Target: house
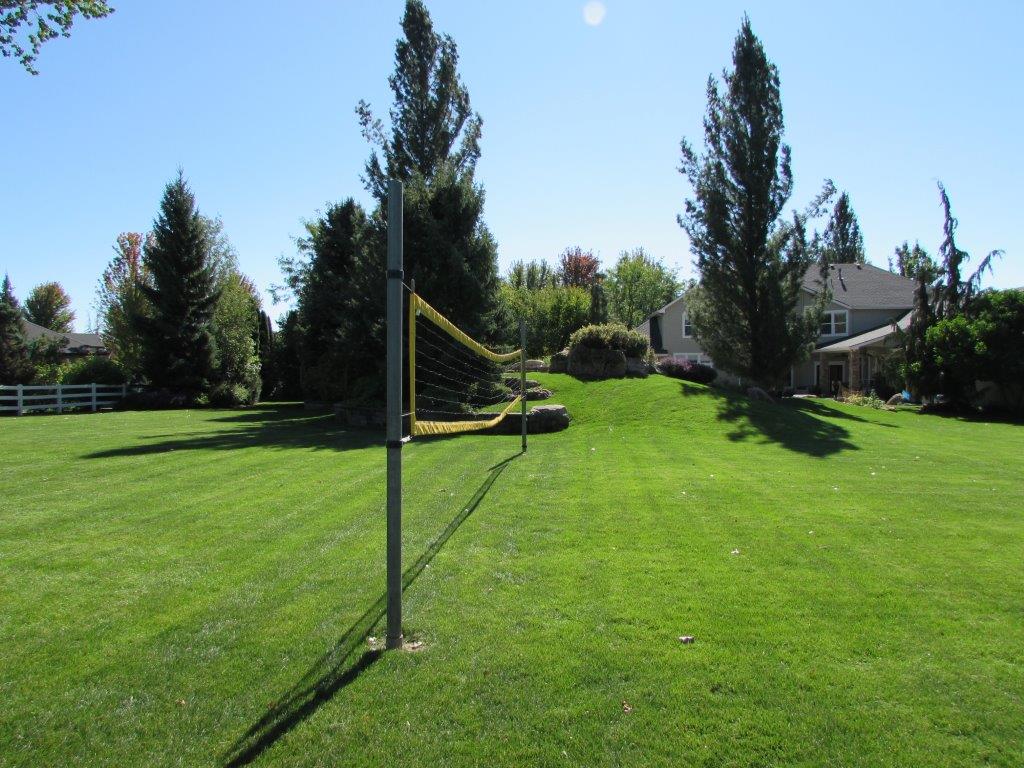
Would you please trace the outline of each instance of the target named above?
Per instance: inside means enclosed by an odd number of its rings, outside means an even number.
[[[832,392],[839,384],[855,389],[869,389],[872,379],[879,370],[881,361],[895,343],[895,327],[908,328],[917,282],[869,264],[844,263],[832,265],[827,278],[833,298],[824,311],[820,335],[810,359],[791,369],[789,385],[800,391]],[[669,356],[714,365],[714,361],[703,351],[697,342],[687,315],[684,294],[653,314],[635,329],[648,337],[656,354],[661,357]],[[822,288],[820,269],[814,265],[805,275],[797,311],[802,311],[814,303]]]
[[[60,344],[60,356],[64,359],[71,359],[84,356],[93,355],[108,356],[109,352],[99,334],[93,333],[59,333],[22,318],[22,327],[26,342],[30,344],[41,338],[56,339]]]

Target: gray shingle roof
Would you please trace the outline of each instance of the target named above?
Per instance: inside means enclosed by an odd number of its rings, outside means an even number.
[[[916,284],[914,280],[897,275],[869,264],[844,263],[831,265],[828,279],[835,301],[854,309],[909,309],[913,307]],[[806,273],[803,283],[805,289],[817,294],[821,288],[820,269],[815,265]]]
[[[92,333],[77,333],[73,332],[61,334],[22,318],[23,329],[26,341],[30,342],[43,337],[63,340],[62,352],[66,354],[74,354],[91,353],[101,350],[105,351],[105,345],[100,335]]]

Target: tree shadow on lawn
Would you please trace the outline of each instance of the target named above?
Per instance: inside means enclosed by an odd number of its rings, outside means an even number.
[[[96,459],[130,456],[150,455],[182,450],[228,450],[253,447],[326,449],[341,451],[384,445],[383,432],[346,429],[331,413],[307,411],[300,406],[289,405],[283,406],[256,406],[227,416],[210,419],[204,423],[216,423],[229,425],[215,431],[198,430],[165,434],[145,435],[143,439],[161,441],[140,443],[85,454],[85,458]]]
[[[223,759],[226,768],[248,765],[279,740],[313,714],[339,692],[353,682],[382,655],[382,651],[365,647],[365,641],[386,613],[386,593],[383,593],[341,636],[332,648],[315,662],[300,680],[290,689],[232,745]],[[460,511],[419,557],[403,574],[402,591],[406,591],[461,525],[477,508],[505,468],[522,453],[517,453],[489,468],[487,477]],[[352,662],[352,658],[361,647],[363,652]]]
[[[727,436],[731,441],[739,442],[760,438],[760,442],[777,444],[791,451],[821,458],[847,450],[860,450],[852,441],[850,433],[845,427],[822,420],[819,416],[843,418],[875,424],[865,419],[814,403],[808,404],[802,399],[788,399],[780,403],[767,403],[753,400],[743,394],[715,387],[700,388],[683,382],[681,388],[683,396],[709,395],[716,399],[718,411],[717,419],[734,426]]]

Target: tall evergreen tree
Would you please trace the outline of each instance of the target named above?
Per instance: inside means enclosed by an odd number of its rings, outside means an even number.
[[[139,318],[145,351],[144,371],[153,384],[193,395],[208,391],[216,372],[216,357],[212,332],[212,318],[218,296],[207,228],[197,210],[194,196],[180,171],[178,177],[166,186],[159,215],[154,223],[151,245],[145,251],[145,265],[152,279],[152,284],[139,283],[139,288],[149,300],[152,310],[150,316]]]
[[[5,275],[0,292],[0,384],[10,385],[29,382],[32,378],[33,370],[29,357],[29,352],[21,322],[22,316],[20,305],[15,295],[9,276]]]
[[[848,194],[844,191],[838,198],[822,239],[821,246],[826,252],[826,257],[829,263],[865,263],[865,254],[863,237],[857,217],[852,208]]]
[[[395,70],[389,81],[395,99],[390,111],[390,138],[364,101],[357,108],[364,134],[375,148],[366,167],[364,182],[379,204],[374,220],[378,252],[383,254],[386,220],[386,179],[397,179],[405,182],[405,275],[416,282],[417,290],[437,309],[472,336],[487,338],[493,330],[493,312],[498,278],[496,245],[483,220],[484,191],[473,177],[480,150],[481,119],[471,109],[469,95],[457,72],[458,54],[455,42],[449,36],[436,33],[427,9],[420,0],[407,0],[402,23],[403,36],[396,43]],[[383,316],[383,290],[374,293],[375,312]],[[380,264],[373,267],[379,277]]]
[[[366,138],[383,153],[384,165],[375,151],[366,165],[366,187],[380,200],[385,200],[387,178],[407,181],[417,175],[431,181],[443,170],[451,170],[458,179],[467,173],[471,178],[480,155],[479,144],[482,121],[471,109],[469,95],[457,74],[458,52],[453,38],[435,33],[429,12],[421,0],[407,0],[401,25],[404,36],[396,42],[394,74],[388,80],[395,99],[390,111],[391,138],[386,138],[382,122],[374,117],[369,104],[362,100],[356,110]]]
[[[302,386],[307,399],[334,400],[350,396],[357,379],[362,379],[358,388],[371,395],[382,372],[379,345],[383,342],[382,319],[377,312],[365,310],[368,304],[376,308],[383,296],[379,265],[370,246],[371,234],[365,211],[351,198],[342,203],[331,206],[321,218],[307,225],[307,236],[299,241],[299,250],[308,256],[301,279],[294,284],[298,293],[301,372]]]
[[[71,307],[71,298],[58,282],[45,282],[33,288],[26,300],[24,313],[27,320],[58,333],[72,333],[75,314]]]
[[[806,243],[805,216],[795,214],[791,224],[780,219],[793,187],[789,147],[782,142],[784,126],[778,74],[745,16],[733,48],[733,71],[723,72],[724,94],[712,75],[707,84],[708,107],[704,123],[705,154],[699,155],[683,140],[681,172],[687,176],[695,192],[678,221],[689,234],[701,283],[690,295],[687,308],[701,344],[722,369],[771,386],[781,381],[792,365],[806,358],[818,333],[818,313],[796,313],[804,275],[817,259]]]
[[[590,316],[589,320],[590,324],[604,324],[608,322],[609,318],[609,313],[608,302],[605,289],[606,274],[598,271],[590,287],[591,298],[590,309]]]
[[[909,329],[902,336],[904,358],[902,372],[915,393],[926,396],[943,394],[954,404],[965,404],[974,393],[973,377],[965,382],[962,372],[941,347],[950,341],[949,330],[962,330],[971,318],[983,275],[992,269],[992,262],[1003,254],[1002,250],[993,250],[984,257],[975,271],[965,279],[961,270],[971,257],[957,245],[955,236],[959,221],[952,215],[950,200],[941,181],[938,185],[944,216],[944,238],[939,250],[942,261],[938,269],[938,280],[931,284],[935,274],[927,268],[918,270],[914,312]]]

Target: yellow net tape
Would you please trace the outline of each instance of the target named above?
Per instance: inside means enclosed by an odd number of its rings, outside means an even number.
[[[410,363],[409,367],[410,433],[415,436],[453,434],[487,429],[497,425],[518,405],[522,402],[522,396],[518,396],[493,418],[485,420],[443,421],[421,421],[416,419],[416,318],[418,313],[429,320],[454,339],[483,357],[497,363],[505,363],[523,359],[523,350],[507,353],[496,353],[480,344],[467,335],[413,292],[409,299],[408,335]]]

